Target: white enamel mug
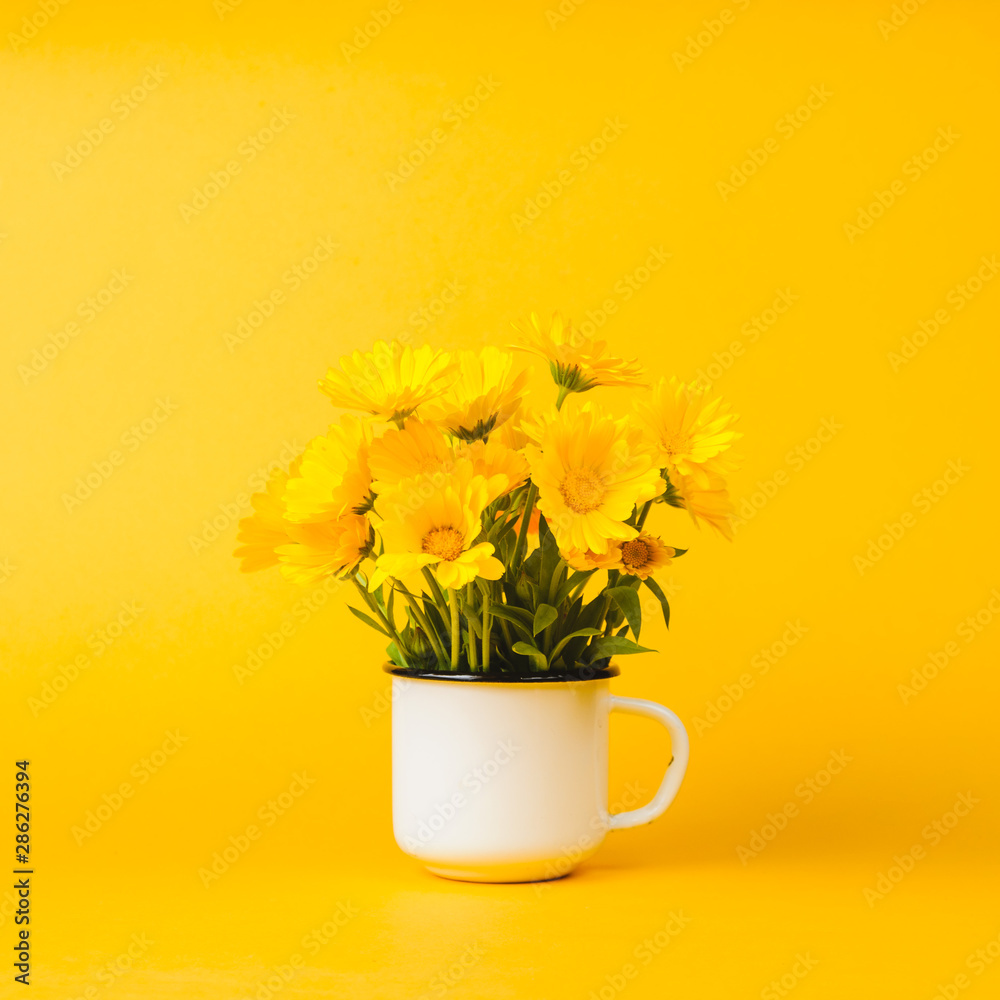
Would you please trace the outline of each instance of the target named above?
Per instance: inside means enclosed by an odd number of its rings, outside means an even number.
[[[652,822],[668,808],[678,791],[688,764],[689,742],[679,717],[657,702],[610,695],[609,681],[618,668],[590,669],[588,679],[540,676],[507,681],[464,675],[419,675],[386,665],[392,675],[392,783],[394,836],[401,849],[440,877],[481,882],[538,881],[561,877],[597,851],[608,832]],[[673,758],[652,800],[644,806],[612,816],[608,810],[609,713],[614,711],[646,716],[663,724],[670,734]]]

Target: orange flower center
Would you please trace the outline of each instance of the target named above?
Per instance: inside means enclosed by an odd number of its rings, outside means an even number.
[[[598,508],[607,492],[603,482],[599,475],[592,470],[584,469],[580,470],[569,470],[560,486],[560,491],[564,501],[571,510],[578,514],[586,514]]]
[[[422,551],[448,561],[453,561],[462,553],[464,545],[463,534],[453,527],[447,526],[432,529],[424,535],[422,542]]]
[[[641,539],[632,539],[623,543],[621,547],[622,563],[630,569],[642,569],[651,561],[651,554],[649,545]]]

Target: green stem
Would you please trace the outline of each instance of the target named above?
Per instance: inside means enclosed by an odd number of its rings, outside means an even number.
[[[605,629],[603,635],[605,637],[610,636],[612,627],[608,618],[612,599],[610,595],[605,595],[604,606],[602,613],[601,618],[605,620]]]
[[[424,613],[417,599],[407,589],[399,588],[413,611],[415,616],[428,638],[440,663],[446,663],[448,659],[441,641],[436,630]]]
[[[563,385],[559,387],[559,392],[556,404],[557,411],[560,409],[571,390],[567,386]]]
[[[526,539],[531,516],[537,495],[537,488],[531,481],[526,497],[522,520],[513,556],[511,566],[516,572],[520,570],[520,561],[526,546]]]
[[[450,589],[451,609],[451,666],[452,670],[457,672],[459,660],[460,633],[459,616],[459,592],[454,589]]]
[[[373,610],[381,622],[389,632],[401,655],[406,659],[403,642],[394,624],[382,610],[378,603],[365,587],[363,587],[356,577],[352,577],[352,581],[371,610]]]
[[[639,515],[636,526],[641,532],[649,512],[652,506],[652,501],[647,501],[644,505]]]
[[[442,617],[447,609],[447,600],[443,591],[434,574],[429,567],[423,566],[422,572],[429,585],[432,597],[442,613]]]
[[[471,615],[468,615],[468,628],[469,660],[470,668],[473,673],[477,672],[478,662],[476,639],[472,625]],[[467,606],[470,610],[474,609],[474,583],[470,582],[467,586],[467,591],[466,596]]]
[[[483,673],[488,672],[490,667],[490,652],[492,620],[490,613],[490,599],[488,594],[483,594],[483,603],[482,638],[483,662]]]

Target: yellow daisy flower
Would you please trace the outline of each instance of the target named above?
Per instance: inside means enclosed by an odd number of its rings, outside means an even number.
[[[734,536],[731,520],[734,508],[724,481],[721,476],[709,473],[706,478],[706,486],[702,487],[693,477],[677,476],[673,481],[677,491],[697,527],[703,522],[708,524],[731,542]]]
[[[390,428],[372,443],[369,454],[369,462],[375,493],[381,493],[403,480],[423,474],[449,473],[454,469],[455,455],[446,435],[435,425],[416,418],[406,419],[402,429]]]
[[[408,580],[417,578],[422,568],[429,567],[443,588],[457,589],[473,581],[477,576],[492,580],[500,579],[505,567],[493,556],[494,546],[486,542],[474,544],[482,529],[481,516],[488,503],[487,485],[483,477],[472,475],[471,463],[462,462],[453,477],[441,484],[426,476],[405,481],[378,498],[374,525],[383,542],[383,553],[378,558],[370,580],[370,588],[375,589],[387,578]]]
[[[622,569],[622,551],[620,545],[613,545],[604,553],[596,553],[590,550],[568,549],[561,550],[560,554],[570,567],[579,571],[586,571],[598,569]],[[620,544],[631,544],[631,542],[625,542]]]
[[[458,457],[471,461],[474,474],[483,476],[488,482],[488,491],[491,502],[499,496],[512,491],[526,482],[530,473],[529,466],[523,454],[506,446],[497,438],[492,438],[487,442],[481,440],[461,445],[457,450]],[[502,475],[506,481],[494,495],[494,489],[497,475]]]
[[[707,488],[709,474],[722,474],[735,466],[731,461],[721,457],[742,435],[730,429],[738,418],[721,398],[706,400],[706,389],[672,379],[661,379],[653,389],[651,402],[638,402],[637,409],[656,437],[662,466],[674,473],[693,478],[700,487]]]
[[[277,468],[271,473],[266,486],[266,491],[253,494],[251,501],[254,511],[252,515],[240,520],[237,541],[243,544],[234,550],[233,556],[241,560],[240,572],[253,572],[279,565],[279,560],[275,552],[277,547],[288,542],[289,522],[285,519],[282,499],[289,476],[297,471],[300,461],[297,457],[290,467],[289,473]]]
[[[475,441],[487,438],[494,429],[506,423],[518,408],[527,389],[528,372],[512,373],[513,355],[488,345],[479,352],[463,351],[457,355],[458,377],[447,392],[429,408],[428,414],[455,436],[464,441]]]
[[[645,386],[643,369],[637,360],[630,361],[610,356],[606,342],[589,340],[582,334],[572,329],[558,314],[554,314],[549,330],[545,332],[537,315],[532,312],[530,324],[514,324],[514,328],[524,337],[525,343],[514,348],[538,355],[548,361],[553,379],[563,392],[584,392],[599,386]]]
[[[284,494],[285,515],[288,520],[297,523],[322,522],[351,512],[360,514],[369,509],[371,501],[371,475],[368,464],[371,434],[367,423],[346,414],[338,425],[330,425],[327,435],[314,438],[305,448],[297,474],[289,479]]]
[[[602,414],[589,404],[561,410],[545,427],[539,446],[529,445],[526,450],[533,482],[539,491],[538,503],[561,549],[589,550],[599,554],[606,553],[611,543],[635,537],[639,531],[623,522],[631,515],[634,506],[654,498],[664,489],[664,483],[650,453],[638,447],[637,436],[629,430],[628,417],[616,420]]]
[[[399,423],[423,404],[444,393],[456,375],[456,365],[450,355],[426,345],[416,349],[396,341],[389,342],[377,341],[369,353],[357,351],[340,359],[340,371],[330,367],[325,378],[319,381],[319,387],[335,406],[361,411]]]
[[[311,584],[329,575],[344,576],[353,572],[370,551],[370,532],[367,517],[355,514],[348,514],[343,517],[321,522],[290,526],[288,543],[276,547],[282,575],[298,584]]]
[[[642,580],[646,580],[651,574],[669,565],[674,557],[677,550],[664,544],[662,540],[643,531],[636,538],[621,542],[620,549],[621,569],[624,573],[637,576]]]

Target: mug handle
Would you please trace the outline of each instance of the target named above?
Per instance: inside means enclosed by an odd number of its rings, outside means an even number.
[[[623,812],[610,817],[610,830],[624,829],[650,823],[661,815],[675,798],[685,774],[689,758],[689,742],[687,733],[681,721],[672,711],[653,701],[612,695],[610,710],[651,718],[661,723],[669,731],[672,748],[672,758],[656,793],[650,802],[639,808]]]

